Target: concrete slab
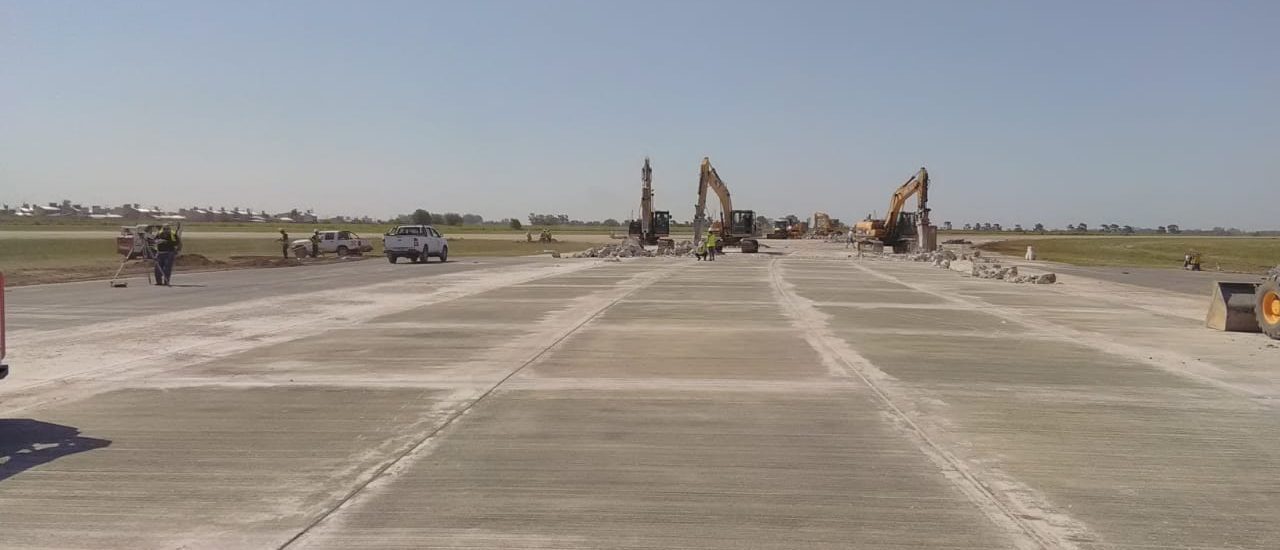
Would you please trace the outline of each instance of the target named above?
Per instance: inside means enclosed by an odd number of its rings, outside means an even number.
[[[799,335],[787,329],[765,332],[756,331],[740,337],[730,332],[690,332],[675,330],[595,330],[588,328],[577,333],[557,349],[556,353],[533,368],[529,375],[576,378],[587,377],[613,378],[778,379],[792,380],[827,376],[828,372],[815,352],[807,347],[798,345]],[[646,348],[644,353],[635,353],[635,349],[642,346]]]
[[[1037,287],[978,280],[918,263],[849,259],[839,244],[795,241],[783,256],[729,254],[713,264],[666,258],[614,262],[542,261],[437,275],[419,266],[370,263],[343,272],[344,292],[322,302],[300,293],[274,297],[283,281],[246,275],[170,295],[119,324],[106,288],[32,294],[18,301],[15,376],[0,384],[0,546],[20,548],[252,547],[755,548],[1271,548],[1280,537],[1280,433],[1276,433],[1280,396],[1280,349],[1250,335],[1216,333],[1198,326],[1199,299],[1078,277],[1067,284]],[[181,311],[166,317],[151,306]]]
[[[36,421],[79,428],[79,438],[49,438],[45,430],[28,431],[25,446],[36,450],[0,465],[0,528],[6,548],[82,548],[265,547],[278,545],[303,526],[318,509],[344,491],[386,454],[409,442],[438,413],[433,391],[310,387],[226,388],[213,386],[154,390],[122,390],[38,411]],[[6,436],[5,448],[16,444]]]
[[[660,393],[519,391],[477,408],[432,453],[303,541],[302,548],[805,548],[997,548],[1009,545],[959,493],[886,423],[873,421],[880,413],[855,391],[821,395],[685,394],[673,399]]]
[[[482,322],[500,321],[507,323],[532,323],[563,308],[563,303],[551,301],[526,301],[522,302],[498,299],[489,300],[481,299],[468,299],[436,304],[424,309],[420,309],[381,316],[372,321],[379,323],[396,323],[421,321]]]

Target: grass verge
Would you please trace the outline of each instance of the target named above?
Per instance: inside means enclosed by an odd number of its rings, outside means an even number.
[[[113,238],[15,238],[0,239],[0,271],[5,273],[8,284],[14,286],[45,283],[109,278],[119,266],[120,258],[115,251]],[[274,267],[297,264],[265,262],[260,259],[281,258],[279,243],[269,239],[218,238],[213,235],[192,236],[184,238],[184,256],[190,256],[189,262],[179,262],[177,271]],[[505,256],[539,255],[545,250],[570,253],[590,248],[593,244],[586,242],[564,241],[552,243],[529,243],[522,240],[480,239],[455,238],[449,240],[450,257]],[[380,239],[371,239],[375,250],[368,255],[375,258],[382,254]]]
[[[986,243],[978,246],[979,249],[1020,257],[1024,254],[1027,246],[1034,246],[1039,259],[1083,266],[1155,267],[1178,268],[1182,266],[1184,254],[1190,249],[1202,253],[1202,265],[1204,269],[1254,273],[1263,272],[1280,263],[1280,238],[1259,237],[1077,237],[1073,238],[1024,238]]]

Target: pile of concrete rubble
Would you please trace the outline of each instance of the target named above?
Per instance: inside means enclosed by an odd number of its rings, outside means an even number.
[[[1019,275],[1017,266],[1003,267],[998,263],[988,264],[974,263],[971,275],[978,278],[997,279],[1015,283],[1052,284],[1056,282],[1056,273],[1047,273],[1039,275]]]
[[[942,250],[934,252],[926,252],[911,254],[906,257],[911,261],[922,262],[930,262],[935,266],[949,269],[951,262],[960,258],[951,250]]]
[[[953,269],[952,263],[959,261],[971,262],[971,267],[967,272],[972,276],[977,278],[1002,280],[1014,283],[1051,284],[1056,283],[1056,274],[1048,273],[1037,275],[1019,275],[1017,266],[1005,267],[998,263],[985,263],[976,251],[973,256],[965,255],[958,256],[951,250],[911,254],[906,258],[912,261],[925,262],[931,262],[934,266],[946,269]]]
[[[677,243],[671,248],[660,247],[656,250],[648,250],[635,239],[628,239],[621,243],[605,245],[577,253],[572,257],[579,258],[621,258],[667,256],[680,256],[692,254],[693,246],[692,242],[687,240]]]

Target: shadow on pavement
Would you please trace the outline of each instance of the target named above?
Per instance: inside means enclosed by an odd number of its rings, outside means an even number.
[[[78,428],[28,419],[0,419],[0,482],[27,470],[69,455],[109,446],[112,441],[101,439],[82,437]]]

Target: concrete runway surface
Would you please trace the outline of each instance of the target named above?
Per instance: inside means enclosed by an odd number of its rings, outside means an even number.
[[[796,241],[757,255],[727,254],[713,263],[667,258],[606,261],[532,258],[393,265],[382,262],[175,276],[182,287],[111,289],[103,282],[27,287],[9,291],[12,377],[0,383],[0,546],[7,548],[1196,548],[1276,548],[1280,527],[1280,346],[1257,334],[1216,333],[1201,326],[1205,297],[1067,273],[1058,285],[1022,285],[975,279],[920,263],[850,258],[841,245]]]

